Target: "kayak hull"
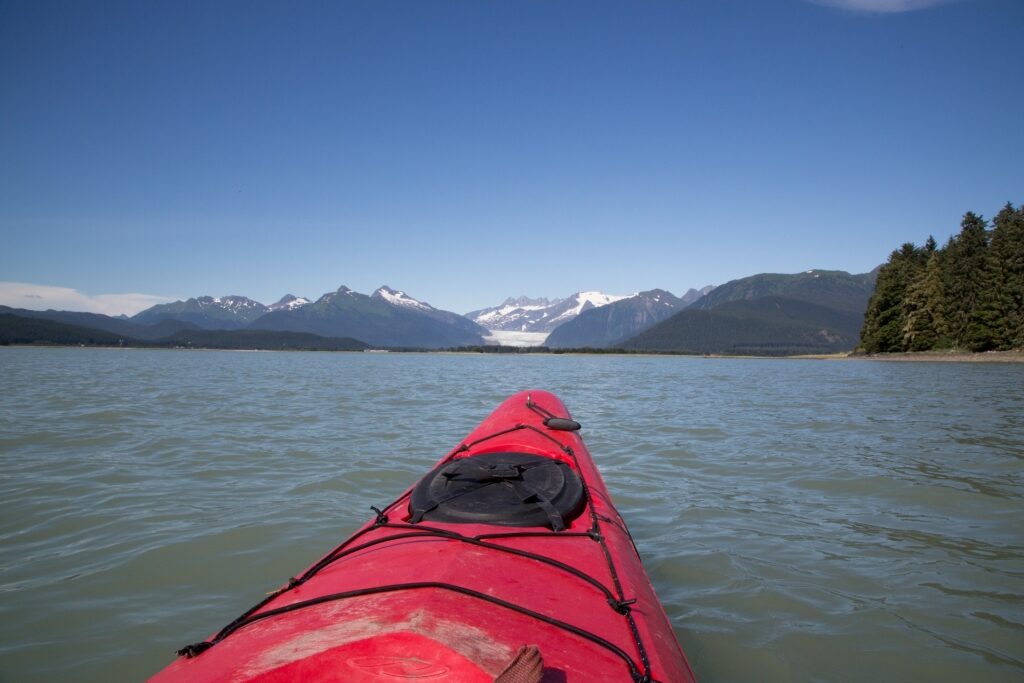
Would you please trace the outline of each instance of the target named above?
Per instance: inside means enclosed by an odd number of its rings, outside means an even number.
[[[568,411],[553,394],[533,390],[511,396],[436,467],[471,465],[489,460],[458,462],[486,454],[526,454],[565,463],[583,482],[586,504],[562,517],[555,513],[550,526],[433,521],[429,511],[420,520],[410,503],[412,488],[316,563],[220,632],[192,646],[151,681],[444,681],[493,681],[502,674],[524,646],[535,646],[544,663],[539,681],[564,682],[606,680],[691,681],[695,679],[640,561],[631,538],[578,432],[567,429]],[[492,491],[508,485],[530,506],[544,496],[518,482],[505,482],[509,475],[500,471],[478,485]],[[442,499],[442,507],[460,502]]]

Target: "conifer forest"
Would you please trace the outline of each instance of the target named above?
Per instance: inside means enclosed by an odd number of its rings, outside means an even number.
[[[960,231],[940,247],[931,236],[921,248],[909,242],[893,252],[879,271],[876,288],[869,302],[861,335],[860,350],[869,353],[945,350],[981,351],[1024,349],[1024,208],[1007,203],[990,223],[971,211],[963,217]]]

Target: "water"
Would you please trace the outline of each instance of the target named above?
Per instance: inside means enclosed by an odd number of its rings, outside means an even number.
[[[369,516],[368,505],[390,502],[513,391],[536,386],[558,393],[584,425],[584,435],[632,532],[675,630],[701,681],[1021,681],[1024,667],[1024,365],[846,362],[658,357],[280,353],[0,348],[0,681],[139,680],[168,663],[177,647],[207,636],[317,557]]]

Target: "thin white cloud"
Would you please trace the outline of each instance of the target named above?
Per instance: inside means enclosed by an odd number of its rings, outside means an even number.
[[[816,4],[835,7],[858,12],[873,13],[900,13],[919,10],[955,1],[956,0],[807,0]]]
[[[174,301],[175,298],[136,293],[88,295],[71,288],[15,282],[0,282],[0,305],[33,310],[45,310],[50,309],[99,313],[115,316],[121,314],[132,315],[154,305]]]

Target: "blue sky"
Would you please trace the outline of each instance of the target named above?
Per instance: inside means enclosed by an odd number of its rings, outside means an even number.
[[[620,2],[504,1],[227,2],[0,2],[0,282],[0,304],[132,311],[165,297],[242,294],[269,304],[287,292],[314,298],[343,284],[366,293],[385,283],[442,308],[463,312],[515,295],[564,296],[581,289],[621,294],[658,287],[675,292],[753,274],[823,268],[865,272],[903,242],[949,237],[967,209],[991,216],[1007,201],[1024,201],[1024,166],[1018,157],[1024,131],[1024,51],[1018,39],[1024,8],[1021,0],[733,0]]]

